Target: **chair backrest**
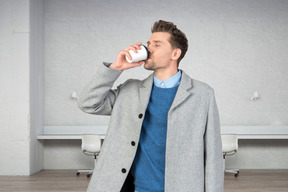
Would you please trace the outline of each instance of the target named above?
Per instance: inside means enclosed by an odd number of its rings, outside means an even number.
[[[82,146],[81,144],[82,151],[86,151],[92,153],[96,153],[100,152],[101,144],[101,137],[99,135],[95,134],[83,134],[82,137]]]
[[[221,135],[222,143],[222,151],[225,153],[236,151],[238,150],[238,135],[236,134],[223,134]]]

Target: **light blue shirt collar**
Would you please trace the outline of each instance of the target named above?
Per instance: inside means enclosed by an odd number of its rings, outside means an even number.
[[[181,73],[180,69],[177,73],[168,79],[164,81],[159,80],[155,75],[154,78],[154,85],[160,88],[170,88],[175,87],[179,85],[181,80]]]

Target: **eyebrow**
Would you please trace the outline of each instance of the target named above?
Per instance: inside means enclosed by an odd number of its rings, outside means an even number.
[[[154,43],[161,43],[163,41],[157,40],[153,40]],[[148,41],[147,40],[147,44],[150,44],[152,42]]]

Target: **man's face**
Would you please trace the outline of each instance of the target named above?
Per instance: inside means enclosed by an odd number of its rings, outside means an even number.
[[[150,57],[148,59],[145,63],[144,68],[148,70],[151,70],[164,69],[171,65],[171,59],[173,52],[172,46],[171,45],[169,41],[171,35],[169,33],[165,32],[154,32],[156,33],[152,33],[152,34],[148,42],[147,41],[147,46],[150,53]]]

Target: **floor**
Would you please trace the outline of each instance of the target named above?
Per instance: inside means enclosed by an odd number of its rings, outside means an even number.
[[[76,171],[70,170],[45,170],[30,176],[0,176],[0,191],[11,192],[36,192],[40,191],[51,192],[85,192],[89,182],[89,178],[84,175],[76,176]],[[282,192],[288,192],[288,170],[241,170],[239,175],[236,179],[233,174],[225,174],[224,191],[227,192]]]
[[[240,170],[240,175],[236,178],[234,178],[234,175],[225,173],[224,190],[226,192],[288,192],[288,170]]]

